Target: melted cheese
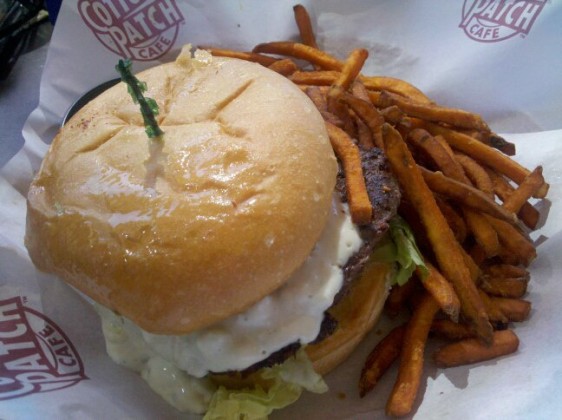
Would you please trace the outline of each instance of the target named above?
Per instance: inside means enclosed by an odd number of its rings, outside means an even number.
[[[242,370],[262,360],[285,346],[298,341],[303,344],[313,341],[319,333],[325,312],[331,305],[343,282],[343,267],[347,261],[363,245],[358,230],[352,222],[346,205],[335,198],[326,228],[310,256],[285,285],[244,312],[200,331],[181,336],[156,335],[145,332],[128,320],[121,318],[105,308],[99,308],[108,352],[114,361],[142,373],[143,377],[156,392],[177,408],[200,412],[212,394],[212,387],[204,378],[207,373],[234,370]]]

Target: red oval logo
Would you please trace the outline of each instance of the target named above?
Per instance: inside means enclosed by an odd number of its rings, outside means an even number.
[[[527,35],[531,29],[536,19],[544,7],[546,0],[465,0],[463,7],[462,20],[460,26],[470,38],[480,42],[495,42],[504,40],[519,35]]]
[[[129,0],[78,0],[78,8],[80,15],[85,23],[105,47],[120,56],[134,60],[145,61],[155,60],[170,50],[176,39],[179,29],[179,25],[184,19],[174,0],[151,0],[147,1]]]
[[[0,301],[0,400],[5,400],[20,397],[34,393],[51,391],[68,387],[76,384],[80,381],[87,378],[84,372],[84,367],[79,355],[72,343],[60,328],[44,315],[30,308],[24,306],[20,297]]]

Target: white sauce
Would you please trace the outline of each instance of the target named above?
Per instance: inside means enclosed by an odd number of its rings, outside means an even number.
[[[100,309],[108,353],[118,363],[140,372],[154,390],[177,408],[192,406],[189,411],[200,411],[212,394],[212,389],[203,377],[209,372],[221,372],[231,370],[242,370],[264,359],[272,353],[293,342],[309,343],[317,337],[325,312],[331,305],[343,282],[343,266],[352,255],[358,251],[362,243],[358,230],[352,222],[346,205],[335,198],[326,228],[311,255],[284,286],[246,311],[205,329],[184,336],[167,336],[147,333],[129,321],[117,316],[105,308]]]

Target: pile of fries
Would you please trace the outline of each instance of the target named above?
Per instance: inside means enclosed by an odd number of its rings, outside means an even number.
[[[364,75],[360,73],[369,53],[364,49],[355,49],[342,61],[319,49],[306,8],[298,5],[293,9],[302,42],[271,42],[257,45],[250,53],[205,47],[212,55],[234,57],[257,62],[289,78],[311,98],[324,118],[331,142],[345,173],[350,212],[355,223],[368,224],[376,211],[368,197],[362,171],[360,150],[375,147],[383,149],[402,190],[402,201],[398,213],[408,221],[425,258],[429,274],[418,271],[405,285],[392,287],[386,306],[389,315],[407,311],[411,314],[407,322],[395,328],[383,338],[368,357],[358,383],[361,397],[372,389],[393,362],[399,360],[398,375],[386,407],[389,416],[404,416],[412,411],[422,376],[426,344],[429,334],[450,341],[433,354],[433,363],[442,368],[487,360],[515,352],[520,341],[510,327],[511,323],[523,321],[530,315],[531,303],[523,299],[530,276],[526,268],[536,256],[536,249],[527,234],[539,224],[539,213],[529,200],[545,198],[549,187],[543,178],[541,166],[530,172],[509,157],[515,153],[514,146],[491,131],[481,117],[473,113],[439,106],[411,84],[396,78]]]

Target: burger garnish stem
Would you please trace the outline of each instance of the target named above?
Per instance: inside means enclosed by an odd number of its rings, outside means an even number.
[[[145,131],[149,138],[160,138],[164,133],[159,126],[155,117],[159,112],[158,106],[155,100],[144,96],[143,94],[147,89],[146,83],[138,80],[131,72],[132,65],[131,61],[127,59],[123,60],[121,58],[115,68],[119,73],[123,82],[127,84],[129,93],[133,99],[135,105],[139,103],[145,126]]]

